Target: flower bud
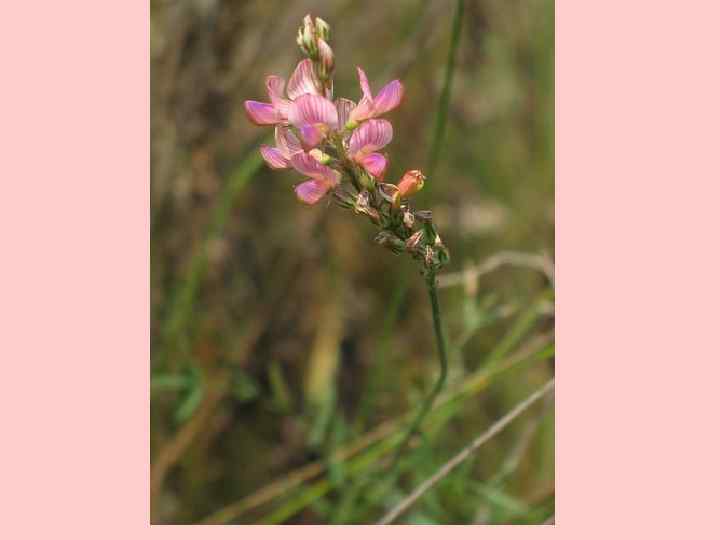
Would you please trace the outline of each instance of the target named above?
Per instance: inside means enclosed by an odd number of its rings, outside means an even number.
[[[298,43],[301,50],[311,58],[315,58],[317,55],[316,30],[311,16],[308,13],[303,20],[303,25],[299,28]]]
[[[358,180],[363,187],[367,189],[374,189],[376,184],[373,178],[364,172],[359,175]]]
[[[406,172],[398,183],[397,186],[399,190],[399,197],[407,197],[416,193],[421,190],[424,184],[425,177],[421,171],[417,170],[412,170]]]
[[[315,25],[318,37],[326,41],[329,41],[330,33],[330,27],[328,23],[319,17],[315,17]]]
[[[325,40],[320,37],[317,41],[317,45],[320,61],[320,76],[323,78],[329,78],[334,69],[334,55],[332,50]]]

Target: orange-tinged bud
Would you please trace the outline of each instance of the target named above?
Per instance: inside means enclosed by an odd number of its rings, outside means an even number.
[[[399,197],[403,198],[415,194],[423,188],[425,177],[421,171],[417,170],[410,170],[405,173],[397,185],[399,191],[398,193]]]

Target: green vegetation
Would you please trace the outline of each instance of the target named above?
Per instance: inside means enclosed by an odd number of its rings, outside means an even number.
[[[387,180],[394,182],[409,168],[432,170],[417,205],[432,209],[453,259],[440,276],[439,296],[448,348],[448,383],[390,475],[393,452],[440,373],[425,283],[413,264],[373,244],[371,230],[332,205],[298,205],[292,190],[297,174],[268,171],[257,152],[259,132],[245,120],[243,99],[264,99],[263,75],[274,73],[287,77],[295,64],[295,29],[311,2],[152,2],[152,349],[151,438],[153,523],[373,523],[521,401],[553,377],[554,323],[553,2],[492,0],[371,2],[325,1],[321,16],[332,25],[337,67],[335,87],[344,95],[359,96],[354,65],[364,67],[374,88],[396,77],[406,84],[406,101],[390,115],[395,131]],[[554,515],[554,405],[551,397],[538,402],[431,489],[395,522],[408,524],[543,523]]]

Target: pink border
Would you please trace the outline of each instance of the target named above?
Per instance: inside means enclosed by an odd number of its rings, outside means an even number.
[[[558,272],[557,527],[463,527],[375,530],[344,526],[341,534],[359,538],[367,533],[436,538],[438,533],[470,538],[564,535],[574,539],[616,535],[711,537],[715,524],[720,447],[717,438],[719,265],[718,258],[718,140],[720,84],[717,67],[719,4],[715,2],[588,2],[557,0],[557,268]],[[148,527],[149,189],[148,2],[14,2],[5,6],[0,42],[3,70],[3,254],[2,292],[3,440],[3,532],[7,538],[104,538],[266,536],[286,533],[318,537],[338,534],[335,527]]]

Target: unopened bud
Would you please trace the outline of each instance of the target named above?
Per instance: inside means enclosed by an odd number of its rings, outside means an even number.
[[[424,231],[420,230],[416,232],[405,241],[405,245],[408,251],[414,251],[419,245],[423,237],[423,232]]]
[[[330,27],[327,22],[317,16],[315,19],[315,27],[319,38],[323,39],[325,42],[329,41],[330,33]]]
[[[374,189],[376,184],[373,178],[367,174],[361,172],[358,179],[359,183],[365,188],[370,190]]]
[[[320,60],[320,75],[324,78],[329,78],[334,70],[334,55],[332,50],[324,39],[319,38],[317,41],[318,52]]]
[[[308,13],[303,20],[303,25],[299,28],[298,43],[301,50],[313,59],[317,56],[316,32],[312,18]]]
[[[403,198],[415,194],[423,188],[425,177],[421,171],[417,170],[412,170],[406,172],[398,183],[397,186],[399,190],[399,196]]]

